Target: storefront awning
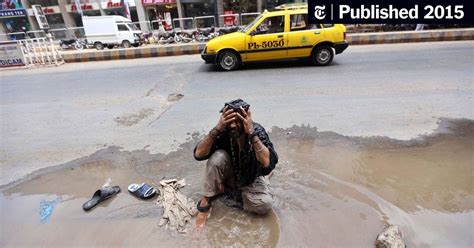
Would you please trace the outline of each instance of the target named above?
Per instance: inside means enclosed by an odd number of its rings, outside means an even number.
[[[210,0],[182,0],[180,1],[183,5],[183,3],[212,3],[212,1]]]
[[[176,4],[176,0],[142,0],[142,4],[145,5],[149,5],[166,4]]]

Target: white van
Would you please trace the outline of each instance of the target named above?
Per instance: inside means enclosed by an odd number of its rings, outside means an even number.
[[[93,44],[96,49],[101,50],[106,46],[111,49],[116,45],[120,45],[126,48],[133,46],[138,46],[142,44],[142,32],[128,19],[121,16],[96,16],[90,17],[85,15],[82,19],[85,33],[88,43]]]

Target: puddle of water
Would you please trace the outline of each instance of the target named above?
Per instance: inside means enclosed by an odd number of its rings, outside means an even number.
[[[330,132],[320,132],[311,127],[273,128],[271,136],[281,159],[270,182],[275,196],[275,211],[264,217],[229,208],[218,202],[215,206],[204,233],[196,236],[190,226],[189,234],[178,234],[157,226],[162,211],[153,200],[140,201],[126,191],[127,184],[145,181],[156,186],[162,178],[185,178],[188,184],[182,192],[197,201],[205,163],[195,162],[191,154],[199,135],[194,134],[189,142],[181,145],[180,150],[169,154],[150,155],[147,151],[126,152],[114,147],[99,151],[89,157],[78,159],[67,164],[41,171],[16,183],[4,187],[0,196],[2,223],[0,242],[4,247],[21,246],[162,246],[205,246],[270,247],[279,246],[372,247],[376,237],[387,223],[399,225],[409,246],[424,247],[443,246],[472,247],[472,227],[474,200],[472,168],[473,164],[474,122],[466,120],[442,120],[440,126],[444,132],[409,141],[399,141],[381,137],[368,138],[346,137]],[[80,207],[109,177],[112,185],[121,185],[122,193],[87,214]],[[54,209],[48,221],[42,225],[39,214],[41,200],[51,201],[60,196],[62,200]]]
[[[276,247],[279,235],[278,221],[274,212],[264,217],[252,215],[226,206],[217,201],[205,232],[199,235],[193,229],[194,223],[189,224],[188,234],[179,234],[158,225],[163,209],[155,203],[156,198],[144,201],[136,198],[127,192],[127,186],[132,183],[145,181],[156,187],[159,181],[165,178],[180,178],[184,175],[188,185],[183,189],[183,193],[197,200],[204,167],[198,165],[191,154],[194,143],[183,144],[181,151],[166,155],[151,155],[145,151],[124,152],[115,146],[101,151],[89,157],[78,160],[54,169],[50,172],[41,172],[36,176],[11,186],[0,194],[2,217],[2,225],[9,228],[2,228],[0,242],[4,247],[33,246],[92,246],[162,246],[167,245],[174,246],[229,246],[246,247],[250,246],[265,247]],[[122,192],[87,213],[82,210],[82,204],[89,199],[96,190],[109,180],[111,185],[120,185]],[[61,196],[62,200],[53,210],[51,216],[46,223],[40,223],[40,201],[45,200],[51,201]],[[258,239],[258,245],[253,244]]]

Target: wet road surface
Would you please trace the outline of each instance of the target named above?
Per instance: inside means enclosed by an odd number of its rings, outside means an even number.
[[[334,65],[329,67],[312,67],[303,62],[289,61],[248,65],[239,71],[228,73],[214,71],[212,66],[202,64],[198,56],[189,56],[116,62],[86,63],[24,72],[10,71],[1,75],[2,113],[1,184],[6,184],[41,168],[48,168],[2,189],[2,222],[11,227],[2,231],[1,243],[8,246],[29,245],[39,242],[50,246],[73,243],[77,245],[118,245],[121,240],[99,240],[94,236],[97,232],[129,237],[127,245],[156,245],[158,241],[187,245],[194,242],[213,245],[238,244],[248,246],[253,241],[265,246],[300,244],[304,246],[324,245],[333,246],[369,246],[386,223],[400,225],[410,246],[470,246],[473,237],[466,232],[472,224],[472,122],[472,110],[474,42],[429,43],[355,47],[335,59]],[[276,200],[274,217],[259,219],[222,206],[210,221],[204,241],[191,236],[176,236],[156,227],[161,211],[153,201],[141,202],[124,192],[90,214],[84,215],[80,206],[108,178],[125,189],[130,182],[146,181],[155,185],[164,177],[184,177],[190,184],[184,192],[197,200],[203,165],[192,160],[191,150],[197,139],[214,125],[222,103],[238,96],[252,104],[254,118],[270,131],[281,158],[272,182]],[[41,199],[52,200],[60,195],[63,200],[55,209],[50,220],[44,224],[39,223],[38,209]],[[168,94],[182,93],[185,97],[178,101],[169,101]],[[14,238],[23,229],[30,239]],[[251,239],[236,239],[244,231]],[[220,239],[219,232],[227,233],[229,239]],[[137,228],[132,233],[128,228],[132,222]],[[421,138],[420,134],[440,134]],[[368,136],[397,138],[364,138]]]
[[[348,137],[331,132],[318,132],[315,127],[297,126],[288,129],[274,128],[271,134],[275,147],[279,149],[280,161],[271,180],[271,188],[275,197],[274,212],[266,216],[258,216],[227,207],[221,203],[215,203],[204,233],[197,236],[190,223],[186,234],[179,234],[157,226],[163,210],[152,200],[138,200],[126,191],[127,184],[146,181],[157,187],[162,178],[185,178],[188,184],[182,191],[197,202],[205,163],[193,161],[192,150],[199,138],[195,136],[173,153],[153,155],[145,151],[126,152],[114,146],[101,150],[90,156],[44,171],[4,188],[0,198],[3,216],[2,224],[8,227],[2,231],[1,243],[5,246],[33,246],[39,242],[44,246],[123,246],[142,246],[171,245],[259,247],[290,246],[369,247],[386,224],[395,224],[400,227],[409,246],[418,247],[449,246],[468,247],[472,244],[471,221],[474,199],[472,172],[474,129],[474,121],[444,119],[440,125],[448,130],[407,142],[380,137],[370,138]],[[121,193],[86,214],[80,207],[97,188],[109,179],[123,189]],[[39,221],[39,206],[41,200],[53,200],[61,196],[61,201],[45,224]]]

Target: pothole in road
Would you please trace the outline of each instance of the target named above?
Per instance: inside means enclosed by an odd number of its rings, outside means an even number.
[[[154,110],[151,108],[144,108],[139,111],[139,112],[131,114],[126,114],[115,118],[114,120],[118,125],[123,126],[129,127],[134,125],[138,123],[142,120],[154,114]]]
[[[402,141],[381,137],[365,138],[344,136],[331,132],[320,132],[315,128],[302,126],[285,129],[274,127],[270,135],[280,159],[271,182],[275,200],[275,214],[261,218],[217,203],[203,236],[197,238],[190,234],[177,235],[157,226],[162,210],[152,201],[140,201],[125,191],[129,183],[146,182],[156,186],[162,178],[185,178],[189,185],[184,188],[182,193],[198,201],[204,163],[195,161],[191,153],[200,136],[196,134],[190,135],[190,140],[180,146],[178,151],[167,154],[151,154],[146,150],[124,151],[117,147],[109,147],[94,154],[57,167],[39,171],[31,176],[3,188],[0,197],[4,218],[1,223],[6,227],[0,241],[8,246],[33,245],[40,241],[48,246],[61,245],[104,245],[121,246],[125,244],[143,246],[182,245],[223,246],[291,246],[297,244],[303,246],[343,246],[349,244],[360,247],[372,246],[376,236],[387,222],[399,225],[409,245],[432,244],[432,236],[437,234],[449,243],[460,237],[470,237],[469,213],[473,210],[474,193],[472,186],[472,159],[474,140],[474,122],[470,120],[451,120],[443,119],[440,124],[447,132],[424,136],[414,140]],[[89,213],[84,213],[80,207],[107,178],[112,179],[112,185],[120,185],[124,192]],[[41,199],[52,199],[58,196],[63,199],[55,209],[48,223],[40,225],[38,211]],[[113,240],[99,240],[95,237],[121,237]],[[435,227],[440,225],[446,227],[442,234]]]
[[[184,96],[183,94],[177,93],[171,93],[173,94],[169,94],[168,97],[168,101],[177,101],[181,100]]]

